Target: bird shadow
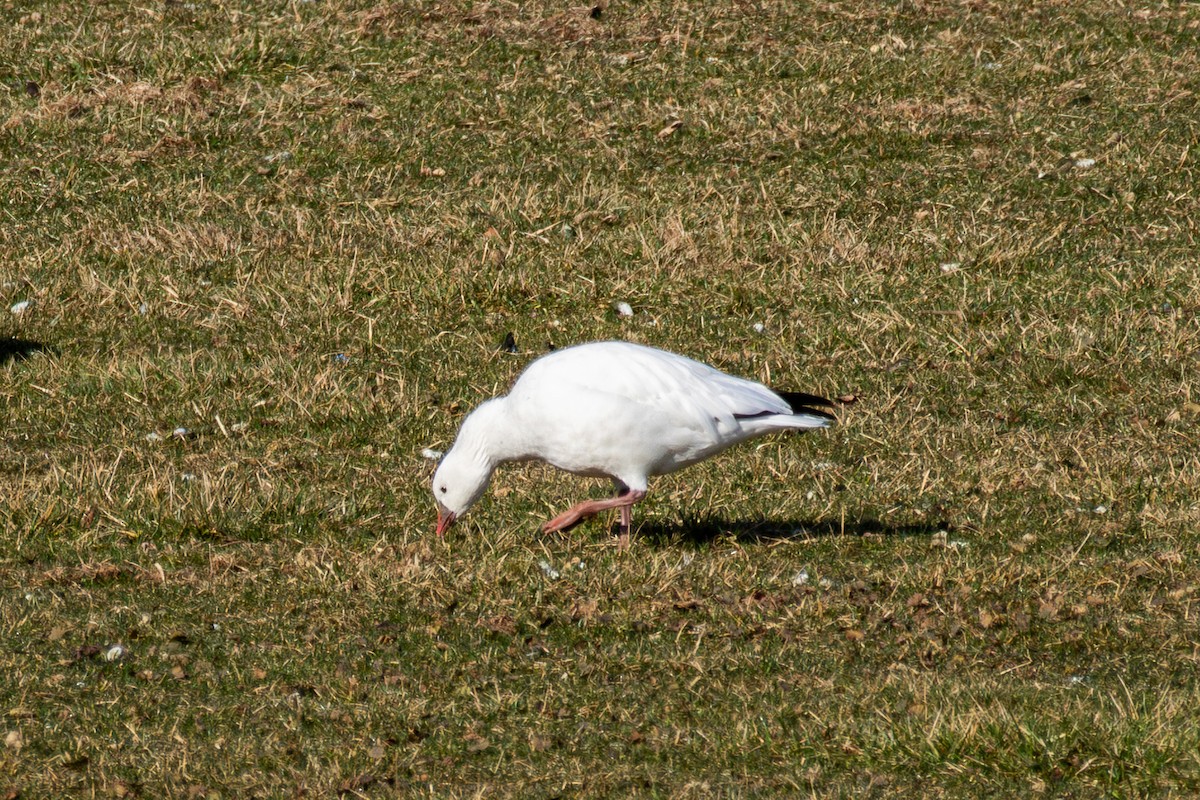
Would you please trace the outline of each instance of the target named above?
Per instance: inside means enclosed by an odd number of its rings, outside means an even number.
[[[707,516],[674,523],[648,521],[634,527],[633,536],[652,545],[683,544],[702,545],[729,538],[744,544],[758,544],[785,541],[803,541],[838,536],[860,537],[865,536],[898,537],[929,536],[952,527],[948,522],[943,521],[890,524],[873,517],[862,517],[854,519],[817,519],[731,520],[716,516]]]
[[[0,341],[0,365],[13,361],[23,360],[35,353],[43,352],[48,353],[54,353],[54,347],[42,342],[9,337],[2,337]]]

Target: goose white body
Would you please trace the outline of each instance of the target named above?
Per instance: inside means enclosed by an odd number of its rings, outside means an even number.
[[[508,394],[485,402],[465,420],[455,443],[434,476],[434,493],[439,505],[439,531],[443,531],[481,495],[497,464],[507,461],[538,459],[575,474],[611,478],[621,491],[617,498],[580,504],[547,524],[549,530],[562,529],[605,508],[621,508],[623,528],[628,528],[628,507],[645,495],[650,476],[673,472],[712,456],[740,442],[777,430],[823,428],[834,420],[822,407],[830,402],[812,395],[779,394],[756,382],[732,376],[697,361],[661,350],[622,341],[588,343],[553,352],[532,362],[519,377]]]

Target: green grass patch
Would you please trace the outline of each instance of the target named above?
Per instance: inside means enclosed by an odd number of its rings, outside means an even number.
[[[613,4],[332,2],[70,6],[51,2],[0,8],[0,736],[0,796],[355,797],[1191,796],[1200,790],[1196,639],[1200,297],[1196,277],[1197,10],[1187,5],[928,3]],[[603,520],[548,538],[538,524],[601,486],[530,465],[501,471],[488,498],[444,540],[435,539],[424,448],[446,449],[463,415],[550,347],[613,337],[657,345],[781,387],[855,397],[832,432],[759,442],[655,483],[636,515],[633,548],[620,552]]]

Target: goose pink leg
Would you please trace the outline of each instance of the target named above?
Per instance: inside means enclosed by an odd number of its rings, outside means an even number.
[[[566,530],[574,525],[603,511],[611,509],[619,509],[621,522],[620,540],[623,548],[628,545],[631,522],[631,507],[645,497],[646,492],[641,490],[629,490],[617,496],[602,500],[591,500],[578,503],[549,521],[543,525],[543,532],[550,533]]]

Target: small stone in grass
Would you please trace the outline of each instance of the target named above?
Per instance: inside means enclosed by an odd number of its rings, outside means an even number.
[[[437,461],[443,456],[443,452],[432,448],[423,448],[421,452],[422,457],[428,460]]]
[[[622,301],[613,303],[613,308],[619,317],[631,317],[633,314],[633,310],[629,303]]]
[[[795,586],[799,586],[807,584],[809,580],[809,574],[807,570],[801,569],[792,578],[791,583]]]
[[[122,658],[127,652],[125,647],[119,643],[109,646],[103,653],[103,659],[108,662],[116,661]]]
[[[1095,166],[1096,160],[1092,158],[1080,158],[1075,160],[1074,165],[1076,168],[1083,169],[1087,169]]]
[[[29,308],[32,301],[28,300],[24,300],[16,303],[11,306],[10,310],[12,314],[17,315],[21,314]]]
[[[948,274],[958,271],[961,267],[961,262],[947,262],[941,264],[940,268],[942,272]]]
[[[539,567],[545,575],[545,576],[551,580],[557,580],[560,576],[560,572],[552,566],[549,562],[544,559],[540,559],[538,563]]]
[[[185,438],[189,436],[190,432],[186,427],[180,426],[175,428],[172,432],[172,437],[181,439]]]
[[[760,334],[764,333],[765,329],[765,325],[761,322],[757,322],[752,325],[754,331]]]

